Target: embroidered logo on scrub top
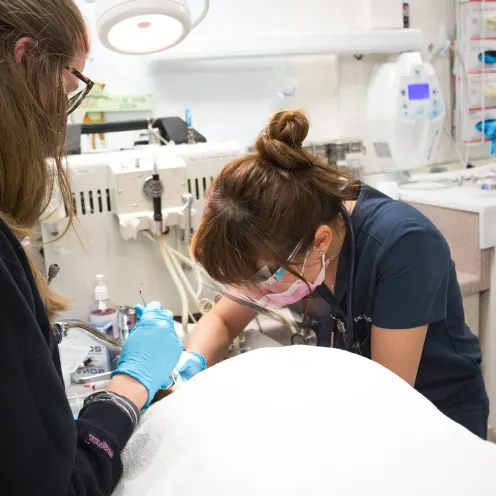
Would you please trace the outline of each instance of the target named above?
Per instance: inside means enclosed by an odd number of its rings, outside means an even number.
[[[358,316],[353,319],[355,323],[357,323],[362,320],[364,320],[369,323],[372,323],[372,320],[368,315],[364,314],[363,314]]]
[[[87,437],[85,441],[87,445],[88,444],[93,445],[99,448],[103,451],[111,458],[113,458],[114,454],[114,452],[110,447],[107,442],[103,441],[102,441],[92,434],[90,433]]]

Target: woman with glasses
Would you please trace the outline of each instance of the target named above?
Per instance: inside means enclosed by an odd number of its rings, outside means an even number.
[[[0,334],[2,354],[0,362],[0,393],[2,400],[0,411],[0,484],[2,494],[37,495],[42,496],[83,495],[102,496],[111,494],[122,473],[121,452],[137,424],[142,408],[149,405],[158,389],[170,383],[169,377],[182,353],[182,345],[174,331],[172,316],[157,303],[138,308],[139,322],[126,342],[117,368],[107,390],[90,396],[76,421],[73,417],[65,393],[58,350],[51,324],[57,314],[69,308],[69,301],[53,292],[21,243],[44,213],[51,197],[54,181],[59,186],[67,213],[69,231],[73,221],[70,183],[63,161],[67,114],[75,110],[94,85],[83,73],[89,49],[87,30],[81,15],[72,0],[0,0]]]
[[[193,254],[213,279],[230,287],[248,301],[272,307],[288,306],[307,317],[319,346],[336,347],[372,359],[398,375],[428,399],[442,412],[480,437],[486,439],[489,405],[481,369],[481,352],[478,339],[465,324],[462,299],[455,269],[446,240],[431,222],[412,206],[391,199],[370,187],[350,181],[337,170],[306,151],[302,146],[309,129],[308,120],[300,111],[279,112],[257,139],[255,153],[236,159],[224,168],[208,193],[201,223],[193,238]],[[180,369],[187,368],[190,375],[202,371],[204,360],[211,365],[224,357],[230,343],[254,317],[254,311],[224,297],[198,324],[188,343]],[[341,377],[328,377],[329,389]]]

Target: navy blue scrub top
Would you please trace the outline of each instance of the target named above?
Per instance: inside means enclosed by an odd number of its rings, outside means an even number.
[[[420,212],[408,204],[393,200],[368,186],[362,186],[351,220],[356,247],[353,310],[355,342],[352,351],[371,358],[370,339],[372,325],[388,329],[410,329],[428,324],[427,334],[415,384],[415,388],[443,411],[488,407],[488,400],[481,372],[481,352],[478,340],[465,323],[461,292],[447,242],[435,226]],[[326,286],[322,285],[313,293],[310,302],[302,301],[291,309],[301,313],[306,309],[318,338],[318,346],[330,346],[332,330],[336,330],[335,319],[346,321],[346,294],[350,263],[349,230],[339,260],[334,297]],[[334,346],[344,348],[343,333],[337,332]]]

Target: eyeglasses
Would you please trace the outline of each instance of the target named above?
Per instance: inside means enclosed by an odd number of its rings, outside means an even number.
[[[284,267],[280,267],[280,268],[273,272],[266,266],[258,271],[252,279],[251,282],[261,287],[268,287],[272,286],[277,283],[282,281],[287,271]],[[300,241],[289,257],[288,261],[291,263],[293,261],[303,245],[303,241]],[[306,261],[307,254],[305,258],[301,271],[303,271]]]
[[[66,68],[69,72],[79,79],[80,83],[78,88],[76,91],[72,92],[68,99],[67,106],[67,113],[68,115],[75,111],[81,104],[86,97],[90,92],[94,86],[94,82],[82,74],[72,66],[68,65]]]

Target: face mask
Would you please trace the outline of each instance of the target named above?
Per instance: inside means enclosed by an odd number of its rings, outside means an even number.
[[[322,257],[322,268],[318,275],[313,283],[306,283],[299,279],[293,282],[291,286],[287,290],[282,293],[276,293],[263,296],[259,301],[260,304],[279,308],[296,303],[311,293],[324,282],[326,269],[328,264],[328,260],[325,260],[324,254]],[[303,274],[305,263],[304,263],[301,274]]]

